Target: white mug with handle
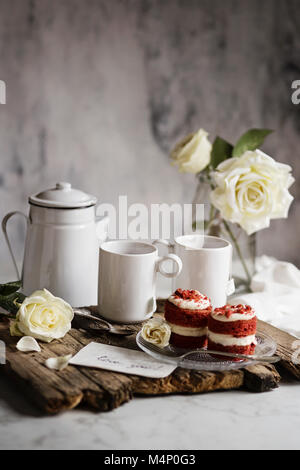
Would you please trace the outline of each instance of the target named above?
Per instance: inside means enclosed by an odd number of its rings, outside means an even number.
[[[193,235],[184,235],[176,238],[174,244],[166,240],[157,240],[153,242],[154,245],[161,244],[168,246],[182,260],[183,266],[180,275],[173,281],[173,290],[178,288],[198,290],[210,298],[214,308],[220,307],[226,304],[228,295],[231,295],[234,291],[234,282],[231,277],[232,261],[232,247],[230,243],[222,238],[197,234]]]
[[[103,243],[100,248],[98,305],[100,314],[107,319],[121,323],[135,323],[143,321],[151,316],[156,310],[156,299],[155,292],[157,271],[169,278],[174,278],[180,274],[182,267],[182,263],[179,257],[173,254],[169,254],[163,257],[159,257],[157,247],[149,243],[121,240],[123,241],[111,241]],[[176,268],[171,273],[165,270],[164,263],[171,259]]]

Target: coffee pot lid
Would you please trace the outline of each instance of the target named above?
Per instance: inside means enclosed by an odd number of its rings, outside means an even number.
[[[80,190],[72,188],[71,184],[66,182],[58,182],[54,188],[48,189],[37,194],[29,197],[29,202],[32,204],[44,207],[55,208],[66,208],[73,209],[77,208],[86,207],[92,206],[96,204],[97,200],[95,197]]]

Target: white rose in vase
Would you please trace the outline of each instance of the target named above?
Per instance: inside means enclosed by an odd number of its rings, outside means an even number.
[[[200,130],[187,136],[180,141],[171,152],[170,156],[173,160],[173,163],[178,166],[181,172],[197,174],[201,171],[209,164],[211,156],[212,145],[208,139],[208,134],[205,130],[201,129]]]
[[[222,218],[233,223],[237,223],[250,235],[264,228],[269,227],[271,219],[284,218],[288,217],[288,211],[293,198],[288,190],[295,180],[291,175],[291,166],[277,162],[273,159],[258,149],[254,151],[246,151],[241,157],[231,158],[226,160],[219,165],[213,175],[216,187],[210,194],[212,204],[220,211]]]
[[[24,300],[17,314],[16,320],[12,322],[10,330],[12,336],[29,336],[48,343],[55,339],[63,338],[71,328],[71,323],[73,319],[74,315],[72,307],[66,302],[59,298],[54,296],[48,291],[44,289],[35,292]]]

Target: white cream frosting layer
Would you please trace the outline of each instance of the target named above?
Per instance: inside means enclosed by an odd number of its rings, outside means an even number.
[[[253,344],[257,345],[257,341],[255,335],[249,335],[245,337],[240,337],[238,338],[231,335],[219,334],[208,331],[208,336],[210,340],[217,344],[219,344],[223,346],[247,346]]]
[[[199,328],[195,327],[185,327],[173,324],[169,322],[168,323],[172,332],[179,335],[183,336],[198,337],[207,335],[208,330],[207,327],[203,327]]]
[[[246,320],[244,321],[250,320],[256,316],[255,312],[253,310],[248,314],[244,314],[234,313],[230,315],[230,317],[225,316],[227,315],[222,315],[214,313],[212,313],[212,318],[218,321],[223,322],[233,322],[237,321]]]
[[[168,298],[169,302],[170,302],[179,307],[183,309],[196,310],[202,310],[206,309],[210,307],[210,301],[208,298],[202,297],[198,300],[192,299],[183,299],[174,295],[172,295]]]

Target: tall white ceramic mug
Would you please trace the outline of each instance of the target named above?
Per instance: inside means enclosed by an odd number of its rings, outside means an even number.
[[[100,248],[98,305],[100,314],[110,320],[122,323],[133,323],[142,321],[152,316],[156,309],[156,299],[155,295],[156,277],[157,271],[169,278],[178,276],[182,268],[182,263],[179,257],[173,254],[162,257],[158,257],[158,250],[153,244],[133,241],[110,241],[102,244]],[[169,272],[164,269],[163,263],[168,260],[172,260],[175,267],[174,271]]]
[[[186,289],[195,289],[206,295],[210,298],[214,308],[225,305],[227,301],[227,296],[234,292],[234,284],[231,278],[232,260],[232,245],[227,241],[218,237],[196,234],[194,235],[185,235],[176,238],[174,244],[164,240],[156,240],[153,244],[163,244],[168,246],[182,260],[183,266],[180,275],[173,281],[173,289],[181,288]]]

